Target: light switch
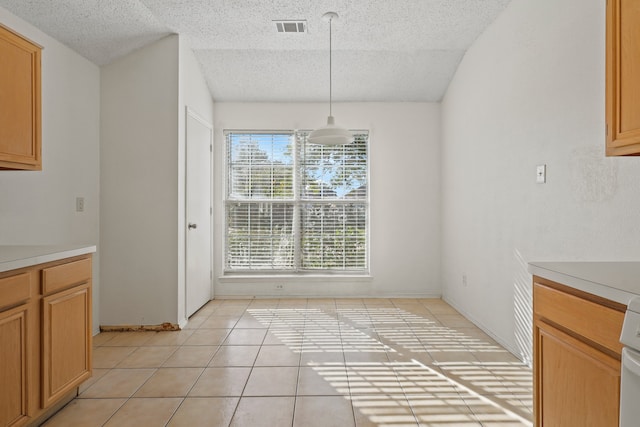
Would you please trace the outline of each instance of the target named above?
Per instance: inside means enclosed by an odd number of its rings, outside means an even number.
[[[536,182],[539,183],[546,183],[546,165],[542,164],[544,165],[538,165],[536,169]]]
[[[84,197],[76,197],[76,212],[84,212]]]

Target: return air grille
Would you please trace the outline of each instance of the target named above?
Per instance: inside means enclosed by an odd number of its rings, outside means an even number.
[[[279,20],[274,22],[276,26],[277,32],[282,33],[305,33],[307,26],[306,20]]]

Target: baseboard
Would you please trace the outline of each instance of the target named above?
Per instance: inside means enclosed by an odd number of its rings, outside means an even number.
[[[519,350],[512,345],[506,342],[501,338],[494,333],[477,319],[464,310],[459,307],[455,302],[443,295],[441,299],[459,312],[462,315],[497,342],[504,348],[524,363],[528,363],[523,358],[523,354],[520,354]],[[530,361],[528,364],[530,365]]]
[[[184,327],[188,324],[188,320],[186,317],[179,322],[178,327],[180,330],[184,329]]]
[[[216,294],[215,299],[220,300],[237,299],[241,300],[248,299],[441,299],[441,294],[401,294],[379,295],[360,295],[338,296],[316,295],[290,294],[283,294],[250,295],[224,295]]]

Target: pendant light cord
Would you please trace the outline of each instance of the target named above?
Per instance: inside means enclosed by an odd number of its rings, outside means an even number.
[[[330,11],[322,15],[323,20],[329,20],[329,114],[326,126],[313,130],[308,136],[307,141],[312,144],[317,144],[330,146],[334,146],[348,144],[353,141],[353,135],[349,130],[336,126],[332,111],[333,92],[332,71],[332,22],[333,18],[338,18],[338,14]]]
[[[330,38],[329,42],[330,54],[329,66],[330,76],[330,112],[329,116],[332,116],[332,19],[333,18],[329,19],[330,33]]]

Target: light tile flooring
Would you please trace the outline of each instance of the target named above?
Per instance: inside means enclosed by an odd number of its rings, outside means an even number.
[[[184,330],[176,332],[150,332],[102,333],[94,337],[94,376],[80,388],[80,395],[46,423],[47,427],[66,426],[177,426],[292,427],[439,426],[490,427],[531,426],[532,374],[528,368],[444,302],[436,299],[280,299],[276,300],[216,300],[209,303],[193,316]]]

